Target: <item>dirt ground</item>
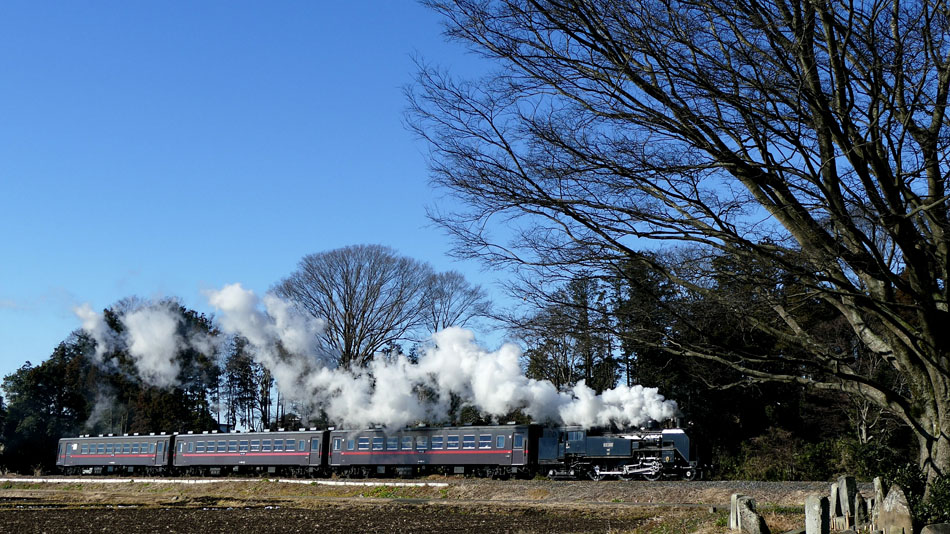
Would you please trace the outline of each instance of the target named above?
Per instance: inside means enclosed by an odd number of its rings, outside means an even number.
[[[578,532],[623,532],[633,530],[645,519],[626,518],[574,517],[540,512],[500,513],[459,508],[381,505],[368,508],[328,507],[313,509],[122,509],[110,508],[34,510],[0,510],[0,526],[5,532],[86,533],[116,532],[179,533],[247,532],[262,533],[278,532],[282,533],[351,532],[381,533],[400,532],[446,532],[455,533],[540,532],[555,533]]]
[[[269,532],[382,532],[552,533],[590,532],[686,534],[725,534],[729,495],[737,492],[754,497],[773,532],[783,532],[803,526],[802,502],[809,493],[826,493],[828,483],[549,481],[500,481],[442,478],[425,480],[445,486],[398,486],[399,481],[374,481],[368,486],[333,486],[260,480],[228,480],[205,484],[130,482],[106,484],[91,479],[66,483],[37,483],[26,480],[0,483],[0,532],[32,533],[153,532],[160,533]]]

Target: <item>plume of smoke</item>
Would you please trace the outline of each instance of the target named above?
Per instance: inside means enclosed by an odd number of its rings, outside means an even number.
[[[105,432],[116,432],[118,429],[113,428],[113,418],[116,413],[124,411],[125,407],[119,403],[112,392],[106,389],[100,389],[96,394],[96,398],[87,420],[84,423],[84,430],[92,432],[94,431]]]
[[[103,315],[95,311],[87,302],[80,306],[74,307],[73,312],[80,320],[82,324],[81,328],[92,338],[96,345],[93,356],[95,363],[102,363],[105,353],[111,350],[116,344],[114,333],[105,322]]]
[[[105,353],[121,350],[126,351],[133,361],[140,377],[147,384],[162,388],[177,385],[180,370],[177,355],[180,350],[191,348],[213,354],[215,343],[210,337],[199,332],[183,333],[182,315],[176,304],[167,302],[151,303],[121,312],[118,317],[124,328],[120,335],[108,326],[102,314],[95,311],[87,303],[73,309],[82,322],[82,327],[96,343],[94,361],[103,366]]]
[[[327,367],[319,355],[317,339],[322,323],[305,318],[287,303],[272,295],[259,299],[251,292],[236,284],[208,293],[209,302],[221,311],[220,324],[225,332],[244,336],[250,343],[255,359],[271,371],[282,394],[290,399],[319,406],[337,423],[353,427],[380,424],[394,429],[420,420],[446,421],[452,394],[484,413],[497,418],[519,408],[536,420],[589,427],[613,424],[623,427],[639,426],[650,420],[664,420],[676,414],[676,403],[667,400],[654,388],[621,386],[598,395],[581,381],[569,392],[561,392],[550,382],[526,378],[520,366],[521,349],[508,343],[496,351],[487,351],[477,345],[471,331],[452,327],[437,333],[415,364],[403,355],[375,359],[364,369],[351,370]]]
[[[223,333],[234,335],[239,335],[247,339],[256,361],[270,371],[281,393],[294,400],[306,400],[295,391],[301,378],[324,366],[320,356],[318,337],[323,328],[323,322],[297,312],[291,304],[271,294],[266,294],[262,300],[252,291],[244,289],[239,283],[206,292],[209,303],[220,311],[218,322]]]
[[[676,414],[676,403],[665,399],[655,388],[621,386],[598,395],[581,381],[569,392],[558,391],[553,383],[527,378],[520,367],[521,349],[510,343],[492,352],[477,346],[472,331],[454,327],[437,332],[414,364],[404,355],[372,360],[365,369],[330,368],[321,356],[319,337],[324,323],[302,313],[291,304],[269,293],[260,298],[237,283],[206,293],[209,303],[219,310],[218,324],[223,333],[247,338],[254,359],[270,371],[282,395],[291,400],[322,409],[335,422],[353,427],[375,424],[396,428],[418,421],[446,421],[453,395],[485,414],[498,418],[519,408],[535,420],[588,427],[614,424],[623,427],[639,426],[650,420],[664,420]],[[178,351],[191,348],[210,353],[225,340],[187,332],[179,309],[173,302],[150,303],[118,314],[123,327],[121,336],[108,327],[102,315],[85,305],[74,309],[84,328],[96,342],[95,360],[102,363],[106,351],[125,350],[132,358],[143,381],[159,387],[175,386],[179,374]]]
[[[161,387],[167,387],[175,384],[180,369],[176,357],[179,347],[184,345],[183,340],[179,334],[180,316],[172,313],[165,307],[145,307],[122,315],[122,321],[126,328],[126,337],[129,353],[134,359],[140,375],[146,382]]]

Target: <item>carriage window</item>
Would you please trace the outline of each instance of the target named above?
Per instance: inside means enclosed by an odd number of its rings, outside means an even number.
[[[333,443],[333,449],[334,451],[338,451],[342,449],[342,438],[334,438]],[[316,439],[313,440],[316,441]]]
[[[204,453],[205,451],[205,442],[199,440],[196,444],[196,452],[199,453]]]
[[[515,434],[514,437],[514,441],[513,448],[516,449],[522,449],[524,445],[524,436],[521,434]]]
[[[446,449],[458,449],[459,445],[459,437],[456,435],[451,435],[447,437]]]
[[[253,453],[254,452],[260,451],[260,440],[251,440],[250,443],[250,449]]]
[[[285,442],[285,450],[288,451],[294,451],[295,440],[291,439],[287,439]]]
[[[227,451],[227,442],[223,440],[221,440],[217,442],[217,452],[222,453]]]
[[[475,449],[475,435],[463,435],[463,449]]]
[[[157,452],[162,454],[165,449],[165,442],[160,442],[158,443]]]
[[[262,441],[262,450],[263,452],[267,452],[271,451],[272,445],[272,441],[268,439]]]
[[[142,443],[140,449],[143,454],[147,453],[149,444],[147,443]]]
[[[369,448],[369,438],[367,437],[359,437],[358,440],[358,450],[368,450]]]
[[[347,439],[347,450],[354,450],[355,442],[353,439],[349,439],[348,441]]]
[[[184,442],[179,442],[178,445],[178,452],[183,452],[184,450]],[[118,451],[118,448],[117,449]]]
[[[229,440],[228,443],[228,452],[237,452],[237,440]]]
[[[443,448],[444,437],[440,436],[433,436],[431,442],[431,448],[434,450],[438,450]]]
[[[239,443],[239,451],[242,452],[247,452],[249,444],[248,440],[240,440]]]
[[[194,447],[195,443],[193,442],[188,442],[188,453],[193,453],[194,451]]]
[[[131,447],[131,453],[133,454],[137,454],[139,451],[139,444],[137,443],[133,443]]]
[[[82,445],[80,454],[89,454],[89,445],[85,444],[87,445]]]
[[[275,439],[274,441],[274,445],[273,449],[276,453],[277,452],[283,451],[284,440],[282,439]]]
[[[387,440],[387,444],[386,448],[390,450],[395,450],[399,448],[399,442],[398,437],[393,436],[395,437],[389,437]]]
[[[129,454],[131,451],[131,444],[129,443],[124,443],[122,446],[122,450],[123,454]]]
[[[306,443],[308,443],[304,440],[299,440],[298,443],[298,450],[301,451],[305,451],[306,449]]]
[[[478,449],[491,449],[491,434],[480,434],[479,437],[479,442]]]
[[[495,447],[500,449],[504,448],[505,440],[505,436],[499,435],[500,436],[496,436],[496,443]]]
[[[425,450],[427,447],[427,441],[428,441],[426,436],[419,436],[416,440],[416,446],[418,450]]]
[[[410,436],[406,436],[402,438],[402,449],[405,450],[411,450],[413,447],[413,438]]]
[[[149,452],[150,454],[154,454],[156,450],[156,444],[154,443],[150,443],[149,446]]]
[[[568,441],[580,441],[584,439],[584,432],[582,431],[569,431],[568,434]]]
[[[372,449],[375,450],[383,450],[383,448],[384,438],[380,437],[374,437],[372,440]]]

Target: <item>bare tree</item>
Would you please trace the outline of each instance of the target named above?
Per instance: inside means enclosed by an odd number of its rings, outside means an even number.
[[[784,301],[750,293],[775,318],[767,323],[748,316],[748,322],[796,351],[751,355],[697,340],[689,345],[656,344],[673,354],[714,360],[742,371],[752,381],[798,383],[821,389],[842,390],[896,413],[918,436],[920,462],[930,478],[950,470],[950,334],[947,328],[950,212],[946,193],[950,131],[946,110],[950,79],[950,8],[945,1],[873,1],[854,3],[805,0],[739,2],[710,0],[433,0],[428,3],[445,16],[449,35],[498,63],[500,70],[485,80],[458,83],[443,71],[423,66],[416,89],[410,90],[415,130],[431,143],[433,182],[453,192],[462,208],[432,215],[458,238],[459,253],[493,262],[553,270],[651,259],[636,248],[673,242],[750,265],[771,265],[797,279],[797,295]],[[853,355],[813,334],[791,303],[824,303],[847,322],[864,349],[885,361],[901,374],[907,389],[898,390],[855,367]],[[667,269],[667,276],[683,287],[713,297],[716,287]],[[508,243],[491,234],[493,220],[504,221],[515,237]]]
[[[433,271],[427,264],[398,255],[390,248],[378,245],[356,245],[305,256],[294,273],[277,285],[276,293],[295,302],[303,309],[326,322],[322,339],[343,367],[363,366],[382,348],[403,339],[421,323],[424,296]]]
[[[424,325],[430,332],[436,332],[452,326],[464,327],[477,318],[489,316],[491,307],[485,291],[481,286],[470,284],[462,274],[456,271],[449,271],[432,275],[429,281],[423,305]]]

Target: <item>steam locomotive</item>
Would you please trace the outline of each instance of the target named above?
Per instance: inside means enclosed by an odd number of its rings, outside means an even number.
[[[394,431],[381,428],[356,430],[302,428],[296,431],[168,434],[85,436],[59,439],[56,464],[63,473],[75,475],[135,474],[207,476],[234,474],[278,474],[302,477],[326,477],[334,475],[353,478],[451,474],[501,478],[515,477],[528,478],[541,474],[553,478],[600,480],[611,476],[621,479],[697,478],[699,471],[687,434],[681,429],[640,431],[623,434],[589,431],[579,427],[546,427],[534,424],[439,427],[412,427]]]

